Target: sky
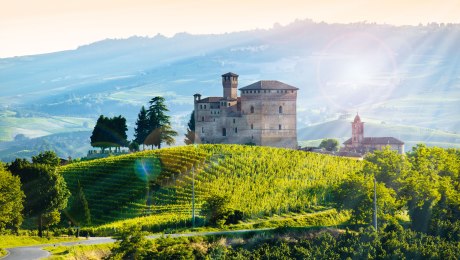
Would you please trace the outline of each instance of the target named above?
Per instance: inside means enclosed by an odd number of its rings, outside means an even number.
[[[45,53],[71,49],[97,41],[109,38],[127,38],[131,36],[154,36],[159,33],[169,37],[181,32],[196,34],[213,34],[256,29],[269,29],[276,23],[285,25],[297,19],[311,19],[316,22],[339,23],[361,22],[365,21],[398,25],[415,25],[433,22],[442,23],[460,23],[460,0],[316,0],[285,0],[279,1],[265,0],[99,0],[0,0],[0,58]]]

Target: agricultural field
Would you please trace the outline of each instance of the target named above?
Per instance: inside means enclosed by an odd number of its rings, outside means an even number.
[[[358,171],[363,167],[361,162],[349,159],[292,150],[264,147],[233,145],[199,145],[197,146],[186,146],[139,152],[127,155],[90,161],[73,163],[58,169],[63,175],[72,194],[65,215],[76,224],[101,231],[113,230],[127,223],[142,223],[146,230],[158,232],[168,228],[191,227],[193,185],[194,187],[197,225],[205,224],[200,217],[201,206],[208,197],[221,196],[228,198],[230,207],[241,212],[245,220],[279,216],[290,213],[311,213],[330,210],[333,202],[331,195],[334,186],[349,175]],[[82,196],[87,202],[87,210],[82,209]],[[316,226],[322,224],[315,221]]]

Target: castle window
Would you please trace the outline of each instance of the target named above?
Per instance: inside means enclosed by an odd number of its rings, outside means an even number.
[[[253,124],[251,124],[251,129],[253,129]]]
[[[279,106],[279,114],[282,114],[283,113],[283,109],[282,106]]]
[[[279,93],[279,90],[277,90],[277,93]]]
[[[291,89],[291,93],[294,93],[293,89],[292,91]]]
[[[202,121],[204,121],[204,115],[202,118]]]
[[[239,133],[238,132],[237,128],[234,129],[235,133]]]
[[[204,105],[204,109],[206,109],[206,105]]]
[[[204,127],[202,127],[202,133],[204,133]]]
[[[282,125],[280,123],[279,125],[279,130],[283,129],[282,128]]]
[[[235,124],[236,120],[237,119],[233,119],[233,123]]]
[[[200,105],[200,109],[202,109],[202,105]]]
[[[223,128],[222,131],[222,136],[226,136],[226,128]]]
[[[264,90],[264,93],[266,93],[266,90]]]
[[[250,109],[251,113],[254,113],[254,107],[252,105]]]
[[[259,93],[260,93],[260,90],[256,91]]]

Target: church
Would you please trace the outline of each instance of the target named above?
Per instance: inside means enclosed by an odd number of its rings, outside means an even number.
[[[201,94],[194,94],[195,130],[195,142],[202,143],[249,144],[297,149],[296,112],[297,92],[299,88],[274,80],[262,80],[241,88],[239,98],[237,93],[238,87],[238,75],[230,72],[222,75],[223,96],[201,98]]]
[[[343,143],[345,147],[341,150],[348,152],[354,152],[363,155],[368,152],[371,152],[375,150],[380,150],[385,147],[389,146],[391,150],[397,151],[400,155],[404,153],[404,142],[401,141],[393,137],[364,137],[364,121],[363,123],[357,113],[352,124],[352,137]]]

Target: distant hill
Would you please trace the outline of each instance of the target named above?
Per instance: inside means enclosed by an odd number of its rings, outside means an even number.
[[[0,142],[12,141],[19,133],[31,138],[66,132],[91,131],[99,115],[113,116],[122,115],[128,119],[129,137],[133,134],[134,123],[141,106],[146,104],[151,97],[158,95],[164,96],[171,111],[173,125],[181,134],[178,140],[180,145],[186,124],[193,107],[193,94],[200,93],[206,96],[219,96],[222,92],[220,74],[230,71],[240,74],[240,87],[262,79],[277,79],[299,88],[298,105],[298,128],[302,129],[311,125],[331,121],[343,113],[354,113],[358,111],[365,116],[383,121],[390,125],[419,127],[428,131],[458,131],[460,127],[460,50],[457,45],[460,40],[460,25],[396,26],[361,23],[347,24],[312,23],[309,19],[270,29],[211,35],[193,35],[182,33],[169,38],[160,35],[153,37],[133,37],[126,39],[108,39],[71,50],[47,54],[0,59]],[[76,158],[77,153],[68,155]]]

